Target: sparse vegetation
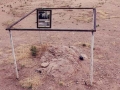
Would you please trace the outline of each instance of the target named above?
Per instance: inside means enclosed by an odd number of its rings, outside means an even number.
[[[90,45],[91,44],[82,42],[78,42],[73,45],[75,45],[80,47],[81,46],[86,47],[90,47]]]
[[[39,52],[38,53],[40,58],[43,54],[44,54],[48,47],[48,44],[41,44],[39,48]]]
[[[30,68],[35,66],[37,64],[31,59],[26,59],[24,60],[20,60],[19,63],[21,67],[22,68],[27,67],[25,68]]]
[[[97,24],[96,27],[99,27],[101,25]]]
[[[59,85],[62,86],[66,85],[65,84],[63,81],[59,81]]]
[[[30,89],[34,90],[37,89],[38,86],[42,84],[40,77],[41,76],[35,75],[37,76],[28,77],[24,79],[19,81],[20,84],[23,88]]]
[[[11,14],[15,17],[20,17],[26,14],[26,13],[27,12],[22,9],[15,8],[11,8],[9,12],[7,13],[10,14]],[[25,7],[23,6],[19,7],[21,8]]]
[[[0,56],[3,54],[2,49],[0,49]]]
[[[37,50],[36,46],[31,46],[30,51],[31,51],[31,55],[36,57],[37,55],[38,50]]]
[[[119,35],[120,11],[119,13],[120,6],[120,2],[113,0],[71,0],[12,0],[0,0],[1,22],[0,20],[1,25],[0,30],[1,30],[0,41],[0,81],[1,87],[0,85],[0,90],[100,90],[104,90],[108,89],[113,90],[120,90],[120,75],[119,68],[120,64],[119,62],[120,54],[119,56],[120,39]],[[93,86],[90,85],[89,78],[92,76],[89,76],[91,71],[90,72],[91,51],[90,53],[91,47],[90,49],[91,41],[91,34],[74,32],[52,32],[46,31],[42,33],[40,32],[42,38],[41,40],[42,42],[50,43],[50,46],[47,44],[38,44],[40,38],[38,33],[33,31],[31,32],[24,31],[24,32],[13,31],[13,40],[15,48],[15,52],[17,63],[20,79],[16,80],[14,64],[14,60],[10,43],[9,38],[9,33],[3,29],[9,26],[16,21],[31,11],[36,8],[53,7],[82,7],[91,7],[96,6],[97,12],[97,22],[98,22],[96,26],[98,30],[95,35],[94,61],[93,74]],[[57,28],[63,29],[64,27],[72,29],[88,29],[92,28],[93,23],[91,22],[93,18],[93,14],[92,10],[79,10],[81,11],[73,10],[52,10],[52,25],[54,29]],[[34,28],[36,20],[36,11],[34,13],[27,17],[17,24],[12,28]],[[79,61],[79,56],[84,53],[88,58],[83,62]],[[26,43],[28,44],[21,45],[21,43]]]
[[[25,44],[23,45],[21,45],[15,48],[15,52],[17,61],[27,59],[30,57],[30,49],[29,51],[30,46]],[[8,58],[8,61],[5,63],[13,63],[13,56],[11,54]],[[11,52],[11,50],[10,50],[6,52]]]
[[[6,27],[8,27],[15,22],[13,21],[15,20],[9,20],[2,23],[2,25]]]
[[[1,66],[4,62],[0,60],[0,64]]]
[[[18,60],[26,59],[30,57],[30,51],[29,50],[30,46],[28,45],[22,45],[18,46],[15,50],[16,52],[16,56]]]
[[[83,17],[75,18],[77,17],[73,18],[78,22],[82,22],[80,21],[84,22],[88,22],[86,23],[92,22],[92,17],[88,17],[87,15],[87,19],[84,15]]]
[[[85,47],[90,47],[90,44],[88,43],[82,43],[82,46]]]
[[[108,13],[104,11],[99,10],[97,11],[98,17],[98,19],[109,19],[110,17]]]

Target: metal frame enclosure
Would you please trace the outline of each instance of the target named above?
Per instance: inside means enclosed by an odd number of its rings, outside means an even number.
[[[6,28],[6,30],[17,30],[17,31],[72,31],[72,32],[75,31],[75,32],[96,32],[96,9],[95,8],[37,8],[35,9],[29,13],[28,14],[20,19],[21,19],[12,24],[11,26],[9,26],[8,28]],[[51,10],[51,11],[55,9],[90,9],[93,10],[93,29],[87,30],[86,29],[58,29],[58,28],[55,28],[56,29],[48,28],[47,26],[46,28],[37,28],[37,29],[36,28],[27,28],[26,30],[25,28],[12,28],[12,27],[31,14],[35,11],[37,12],[37,10]],[[52,12],[51,12],[52,13]],[[52,16],[52,15],[51,15]],[[51,17],[52,18],[52,17]],[[51,20],[52,20],[52,19]],[[51,22],[52,22],[52,21]]]
[[[20,78],[19,77],[17,66],[15,54],[13,42],[11,30],[22,31],[60,31],[58,32],[62,31],[77,32],[90,32],[92,34],[91,41],[91,53],[90,68],[90,81],[92,86],[93,80],[93,56],[94,42],[94,32],[96,32],[96,9],[94,8],[37,8],[35,9],[23,17],[19,20],[14,23],[7,28],[5,29],[8,30],[9,30],[10,40],[12,48],[13,55],[15,68],[16,76],[16,78]],[[54,9],[92,9],[93,11],[93,29],[91,30],[87,30],[81,29],[83,30],[79,29],[57,29],[45,28],[41,28],[33,29],[35,28],[31,29],[31,28],[26,29],[16,28],[12,28],[12,27],[28,16],[34,12],[34,11],[41,10],[51,10],[52,11]],[[38,20],[38,17],[37,18]]]

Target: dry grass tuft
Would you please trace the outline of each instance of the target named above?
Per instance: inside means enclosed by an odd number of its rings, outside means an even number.
[[[0,60],[0,65],[2,65],[4,63],[3,60]]]
[[[16,59],[19,61],[20,60],[24,60],[29,58],[30,56],[30,52],[29,48],[30,50],[30,45],[22,44],[24,45],[21,45],[15,48]],[[8,57],[8,61],[6,62],[10,63],[13,63],[13,58],[12,53],[10,57]]]
[[[17,61],[18,60],[26,59],[30,57],[30,45],[20,45],[22,46],[17,46],[19,47],[15,48],[16,54]]]
[[[45,52],[48,48],[49,45],[47,44],[40,44],[42,45],[38,46],[39,50],[38,51],[38,55],[41,57]]]
[[[3,53],[2,49],[1,48],[0,51],[0,57]]]
[[[82,43],[82,46],[85,47],[90,47],[90,44],[88,43]]]
[[[36,64],[32,62],[33,61],[29,59],[31,56],[31,51],[30,50],[31,46],[26,44],[22,44],[24,45],[21,45],[15,48],[15,52],[17,61],[19,61],[19,62],[23,67],[25,64],[25,67],[32,67]],[[39,45],[33,45],[36,46],[38,51],[37,56],[37,57],[41,57],[47,49],[49,45],[47,44],[43,44]],[[7,62],[9,63],[13,63],[13,58],[12,53],[10,57],[9,57]],[[31,66],[30,66],[27,64],[31,64]],[[33,64],[32,65],[32,63],[33,63]]]
[[[80,21],[84,22],[88,22],[86,23],[92,22],[92,17],[78,17],[80,18],[77,17],[75,18],[74,19],[78,22],[82,22]]]
[[[60,86],[65,86],[65,82],[64,82],[60,80],[59,83]]]
[[[98,17],[104,19],[105,19],[109,18],[108,13],[107,13],[103,11],[99,10],[98,12],[97,10]]]
[[[38,87],[39,86],[42,84],[42,80],[41,80],[40,76],[36,75],[37,76],[28,77],[24,79],[19,81],[20,85],[21,85],[21,87],[29,89],[36,90]]]
[[[20,17],[25,15],[26,13],[26,11],[24,10],[19,10],[16,8],[11,8],[9,12],[7,13],[13,15],[15,17]]]
[[[120,16],[112,16],[109,18],[120,18]]]
[[[6,27],[8,27],[15,22],[13,21],[15,20],[9,20],[2,23],[2,25]]]
[[[75,43],[74,44],[74,45],[80,47],[80,46],[87,47],[91,47],[89,43],[77,42]]]
[[[28,59],[24,60],[20,60],[19,63],[21,66],[21,67],[25,67],[30,68],[35,66],[37,64],[31,59]]]
[[[73,19],[74,19],[78,22],[83,22],[88,23],[92,22],[93,17],[92,16],[92,12],[88,11],[90,12],[86,12],[80,11],[82,12],[78,15],[74,17],[73,15]]]
[[[0,51],[0,56],[2,56],[3,52],[1,48]],[[4,63],[3,60],[0,60],[0,65]]]

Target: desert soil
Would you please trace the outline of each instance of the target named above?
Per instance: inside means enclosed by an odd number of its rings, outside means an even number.
[[[0,90],[120,90],[120,32],[119,28],[120,24],[120,0],[61,0],[0,0]],[[90,56],[91,32],[51,32],[45,31],[47,32],[33,31],[12,31],[13,38],[16,56],[18,67],[20,79],[16,79],[16,77],[14,65],[14,61],[12,55],[12,51],[10,41],[9,32],[5,30],[7,27],[28,13],[32,10],[36,8],[40,8],[41,7],[95,7],[97,11],[97,31],[93,34],[95,35],[94,58],[94,79],[92,87],[90,84]],[[70,10],[64,11],[59,11],[55,10],[57,11],[53,11],[52,26],[54,28],[68,28],[73,29],[78,28],[91,29],[92,21],[91,22],[92,15],[91,11],[68,11]],[[36,28],[36,12],[35,12],[15,26],[17,28]],[[36,57],[32,57],[30,53],[30,49],[33,45],[37,47],[38,52]],[[84,61],[79,60],[80,54],[84,54],[87,56]]]

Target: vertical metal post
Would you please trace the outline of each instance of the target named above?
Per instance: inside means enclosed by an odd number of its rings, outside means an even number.
[[[37,25],[37,29],[38,27],[38,21],[39,23],[38,16],[38,9],[36,9],[36,13],[37,17],[36,15],[37,19],[36,17]],[[42,38],[41,31],[39,31],[39,36],[40,44],[42,44]]]
[[[93,82],[93,56],[94,44],[94,32],[92,32],[91,45],[91,54],[90,67],[90,83],[92,86]]]
[[[91,45],[91,54],[90,67],[90,83],[92,86],[93,82],[93,71],[94,73],[93,66],[94,68],[93,64],[94,64],[93,60],[93,56],[94,44],[94,32],[92,32]],[[93,24],[94,28],[93,26],[94,30],[96,30],[96,9],[93,9]]]
[[[39,32],[40,44],[42,44],[42,35],[40,30]]]
[[[19,77],[17,65],[16,60],[15,52],[13,43],[12,34],[10,30],[9,29],[10,41],[12,47],[12,51],[14,60],[14,62],[15,69],[16,75],[17,80]]]

